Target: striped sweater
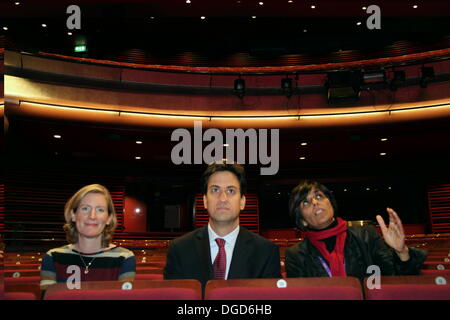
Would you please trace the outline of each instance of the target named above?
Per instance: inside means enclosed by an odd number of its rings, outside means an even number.
[[[49,250],[43,258],[41,268],[41,285],[47,285],[59,282],[66,282],[69,277],[74,273],[67,268],[74,265],[80,267],[81,281],[92,281],[129,280],[134,279],[136,271],[136,260],[133,252],[127,249],[117,246],[91,254],[86,254],[79,252],[73,248],[73,245],[68,245]]]

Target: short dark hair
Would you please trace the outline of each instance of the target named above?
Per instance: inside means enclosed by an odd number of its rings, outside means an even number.
[[[307,180],[302,182],[294,188],[291,192],[289,202],[289,216],[293,219],[295,223],[300,229],[304,229],[304,226],[299,222],[303,219],[300,210],[300,205],[303,200],[305,200],[310,191],[314,189],[321,191],[325,196],[329,199],[334,211],[335,216],[337,212],[337,204],[334,196],[332,192],[325,186],[316,181],[309,181]]]
[[[233,173],[236,177],[239,182],[240,188],[240,192],[241,196],[245,195],[247,187],[247,183],[246,180],[244,167],[241,165],[236,163],[232,164],[219,163],[212,163],[206,169],[202,176],[202,184],[203,188],[202,191],[205,196],[207,193],[208,183],[210,176],[217,172],[226,171]]]

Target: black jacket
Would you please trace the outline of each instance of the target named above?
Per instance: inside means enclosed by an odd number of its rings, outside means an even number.
[[[367,268],[372,265],[376,265],[380,267],[381,271],[381,275],[416,275],[420,273],[420,269],[427,256],[426,252],[422,250],[413,248],[409,248],[410,259],[405,262],[401,261],[393,250],[386,245],[384,241],[373,227],[369,226],[362,227],[356,226],[348,227],[344,251],[345,253],[345,263],[347,276],[352,276],[362,279],[373,274],[374,271],[367,273]],[[319,256],[326,261],[319,252],[307,238],[304,241],[291,247],[286,250],[285,268],[287,277],[328,277],[328,275],[317,256]]]
[[[164,279],[198,279],[204,286],[208,280],[213,279],[213,269],[211,261],[208,230],[206,225],[172,241],[168,249],[166,265],[164,269]],[[279,250],[276,245],[262,237],[240,226],[240,228],[233,252],[230,268],[228,275],[228,279],[259,278],[281,278],[280,265]]]

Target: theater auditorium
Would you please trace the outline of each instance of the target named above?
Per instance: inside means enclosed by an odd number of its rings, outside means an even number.
[[[8,1],[0,3],[1,112],[3,123],[1,142],[3,171],[0,178],[1,299],[11,300],[243,300],[450,300],[450,4],[445,1],[309,1],[289,0],[237,1],[180,0],[150,1]],[[380,215],[388,225],[390,219],[386,208],[393,208],[401,219],[406,247],[427,252],[417,274],[379,274],[376,269],[368,269],[365,276],[290,277],[286,270],[286,253],[289,247],[306,242],[307,232],[290,215],[289,203],[294,188],[303,180],[317,181],[331,190],[346,228],[371,228],[383,240],[383,230],[375,216]],[[207,225],[209,218],[201,177],[211,162],[226,164],[240,163],[245,169],[247,186],[245,206],[239,212],[239,226],[275,245],[279,254],[280,277],[209,279],[205,285],[195,279],[167,279],[164,275],[169,249],[175,240]],[[49,250],[67,245],[64,211],[66,203],[81,187],[99,183],[110,191],[117,221],[111,244],[129,250],[135,257],[135,276],[126,280],[84,281],[75,289],[65,281],[42,286],[43,262]],[[85,274],[97,268],[95,258],[88,265],[79,254]]]

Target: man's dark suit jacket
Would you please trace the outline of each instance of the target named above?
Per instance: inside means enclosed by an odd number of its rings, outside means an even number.
[[[196,279],[200,281],[203,287],[209,279],[210,280],[214,278],[211,260],[208,227],[207,225],[191,232],[172,241],[168,249],[166,265],[164,269],[164,279]],[[276,245],[264,238],[240,226],[239,233],[235,245],[228,275],[228,279],[263,278],[281,278],[279,250]]]

